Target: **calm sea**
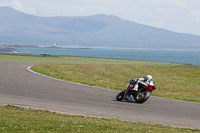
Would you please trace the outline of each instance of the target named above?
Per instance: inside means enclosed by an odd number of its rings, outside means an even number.
[[[121,59],[140,60],[146,61],[165,62],[169,62],[184,63],[189,64],[200,65],[200,51],[180,50],[156,50],[136,49],[106,49],[102,48],[88,49],[60,49],[40,48],[42,49],[36,48],[16,48],[16,49],[19,53],[38,54],[60,55],[76,56],[91,57],[110,58]]]

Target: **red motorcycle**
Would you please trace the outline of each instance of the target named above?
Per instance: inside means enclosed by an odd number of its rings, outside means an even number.
[[[139,87],[138,86],[138,91],[133,90],[134,87],[132,86],[133,87],[129,87],[123,91],[122,91],[116,96],[116,100],[118,101],[122,101],[123,99],[138,103],[142,103],[146,101],[150,96],[151,93],[153,93],[151,92],[157,88],[153,85],[145,85],[141,83],[138,83]]]

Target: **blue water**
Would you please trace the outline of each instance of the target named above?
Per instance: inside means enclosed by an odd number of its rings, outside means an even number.
[[[111,58],[121,59],[140,60],[146,61],[165,62],[172,62],[189,64],[200,65],[200,51],[179,50],[156,50],[136,49],[106,49],[102,48],[90,49],[56,49],[40,48],[42,49],[36,48],[16,48],[17,51],[21,53],[36,54],[60,55],[77,56],[90,57]]]

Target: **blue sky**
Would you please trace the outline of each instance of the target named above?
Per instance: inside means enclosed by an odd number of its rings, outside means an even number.
[[[26,13],[38,16],[87,16],[97,14],[104,14],[117,16],[124,19],[151,26],[169,30],[182,33],[194,34],[195,35],[200,35],[200,0],[0,0],[0,6],[8,6],[16,9],[25,13]]]

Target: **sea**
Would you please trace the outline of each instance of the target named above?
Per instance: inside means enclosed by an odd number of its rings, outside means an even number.
[[[110,48],[67,48],[63,49],[55,48],[15,48],[19,53],[36,54],[58,55],[63,56],[71,56],[90,57],[104,58],[123,59],[133,60],[150,61],[158,62],[173,63],[179,63],[196,65],[200,65],[200,50],[165,50],[145,49],[136,49]]]

